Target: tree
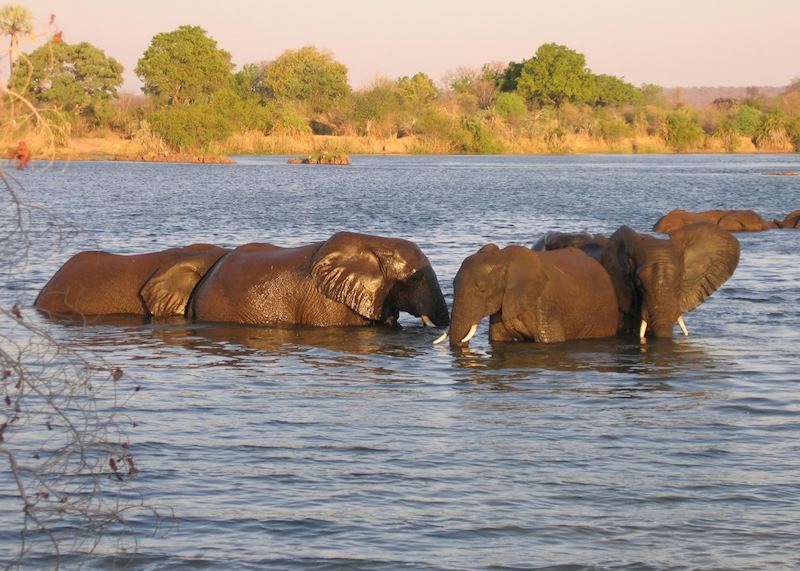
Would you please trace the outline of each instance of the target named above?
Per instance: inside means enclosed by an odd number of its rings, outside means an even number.
[[[144,82],[143,91],[170,105],[201,103],[208,102],[215,91],[226,85],[234,67],[229,53],[217,47],[216,41],[208,37],[203,29],[197,26],[184,25],[171,32],[161,33],[154,36],[149,47],[138,61],[135,71],[138,77]]]
[[[615,106],[638,103],[642,100],[642,95],[633,85],[613,75],[601,74],[593,76],[595,94],[593,103],[597,106]]]
[[[499,79],[499,86],[502,92],[516,92],[519,78],[521,74],[524,62],[510,62]]]
[[[642,98],[642,103],[645,105],[666,106],[666,98],[662,87],[658,85],[649,83],[643,83],[639,88]]]
[[[470,67],[460,67],[450,72],[445,76],[444,81],[456,94],[473,98],[479,109],[488,109],[493,104],[503,77],[503,65],[495,62],[484,65],[481,69]]]
[[[38,104],[59,107],[68,112],[88,118],[96,123],[109,116],[113,111],[110,102],[118,97],[117,89],[122,85],[122,65],[112,57],[107,57],[103,51],[86,42],[72,45],[51,42],[35,50],[17,66],[11,81],[12,89],[27,96],[30,100]]]
[[[517,92],[531,103],[539,105],[553,105],[558,108],[565,101],[586,102],[590,100],[593,89],[591,73],[586,66],[585,56],[565,46],[549,42],[539,47],[534,58],[524,61],[517,84]]]
[[[403,98],[398,83],[384,79],[375,82],[370,88],[359,91],[353,94],[352,99],[353,103],[352,116],[360,133],[366,136],[378,136],[385,137],[394,134],[398,131],[398,126],[402,109]]]
[[[18,5],[8,5],[0,8],[0,34],[9,38],[8,58],[9,62],[9,80],[8,85],[11,86],[11,79],[14,73],[14,66],[21,38],[27,36],[32,38],[33,32],[33,17],[30,11],[25,7]]]
[[[398,79],[397,84],[402,98],[410,104],[417,108],[425,107],[435,102],[439,95],[439,91],[436,87],[432,79],[425,73],[418,73],[410,77],[405,76]]]
[[[314,46],[306,46],[296,50],[287,50],[276,59],[264,65],[261,83],[262,90],[268,98],[283,102],[292,100],[306,103],[312,112],[321,113],[330,109],[350,94],[350,87],[347,80],[347,66],[334,60],[330,52],[317,50]]]

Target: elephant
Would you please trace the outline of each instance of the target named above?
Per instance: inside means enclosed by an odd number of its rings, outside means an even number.
[[[601,251],[608,241],[608,238],[602,234],[597,234],[593,235],[587,232],[569,233],[554,231],[549,231],[532,246],[533,251],[543,251],[560,249],[571,246],[579,248],[592,257],[598,259]]]
[[[213,264],[229,250],[211,244],[193,244],[156,252],[132,255],[121,255],[100,251],[85,251],[74,255],[58,270],[41,291],[33,305],[47,314],[63,316],[90,316],[128,314],[159,318],[184,315],[190,295],[197,284]]]
[[[705,221],[713,223],[723,229],[731,232],[760,231],[778,228],[778,223],[774,221],[767,221],[759,214],[751,210],[713,210],[697,212],[690,212],[683,210],[672,210],[657,221],[653,228],[654,232],[667,233],[692,223]]]
[[[449,324],[449,312],[435,273],[428,259],[416,244],[406,240],[340,231],[325,241],[297,247],[286,248],[264,243],[253,243],[240,246],[221,258],[198,285],[189,301],[188,316],[201,321],[262,325],[350,326],[380,323],[396,327],[400,310],[421,318],[425,326],[444,326]]]
[[[800,210],[795,210],[790,213],[781,221],[775,221],[777,225],[781,228],[800,228]]]
[[[670,232],[667,240],[636,232],[627,226],[620,227],[610,238],[600,257],[600,262],[610,275],[618,301],[620,332],[627,333],[638,332],[640,338],[650,337],[671,337],[674,325],[678,323],[685,335],[689,335],[682,314],[693,310],[729,279],[738,265],[740,249],[738,240],[730,233],[709,222],[697,222]]]
[[[617,303],[610,277],[598,262],[575,247],[543,252],[537,252],[521,246],[512,245],[501,249],[496,244],[489,244],[464,260],[454,279],[454,297],[449,335],[451,347],[468,345],[483,317],[490,316],[489,340],[493,342],[521,340],[530,340],[540,343],[553,343],[573,339],[597,338],[613,336],[617,330]],[[435,341],[441,343],[449,334],[445,333]]]

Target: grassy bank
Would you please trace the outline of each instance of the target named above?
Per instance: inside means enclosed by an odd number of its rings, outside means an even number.
[[[205,152],[181,153],[133,139],[124,138],[108,130],[99,136],[73,137],[64,144],[54,144],[42,138],[26,139],[34,160],[50,159],[63,160],[114,160],[211,163],[230,162],[229,156],[238,154],[303,155],[323,151],[358,155],[457,154],[447,142],[411,136],[399,138],[393,137],[385,138],[346,136],[305,135],[292,137],[268,135],[252,132],[236,134],[224,141],[213,145]],[[501,142],[501,154],[643,154],[673,152],[660,137],[645,137],[627,138],[612,142],[583,135],[567,135],[556,142],[539,139],[517,139]],[[696,153],[720,153],[793,152],[790,144],[757,149],[748,137],[739,137],[734,144],[709,137],[702,147],[690,150]],[[8,149],[15,147],[17,142],[3,138],[0,145]]]

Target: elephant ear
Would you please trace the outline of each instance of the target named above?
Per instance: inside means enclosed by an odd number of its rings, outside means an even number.
[[[632,249],[635,241],[639,239],[638,234],[628,226],[621,226],[610,238],[600,254],[599,260],[609,274],[622,312],[627,314],[631,309],[634,302],[634,292],[632,274],[634,270],[632,266],[633,262],[629,253]]]
[[[525,329],[532,336],[536,336],[538,326],[534,317],[547,308],[541,308],[540,298],[548,279],[540,259],[540,255],[526,248],[510,246],[505,249],[509,258],[506,265],[506,285],[502,305],[503,323],[511,324],[513,329],[520,331],[523,324]]]
[[[680,312],[687,312],[696,308],[732,276],[737,266],[740,254],[739,242],[733,235],[713,224],[705,222],[690,224],[669,234],[683,250],[684,264],[684,277],[681,284],[680,301]]]
[[[405,240],[395,240],[340,231],[323,244],[311,259],[311,274],[317,288],[327,297],[347,306],[360,315],[370,320],[381,320],[387,295],[396,283],[408,278],[428,262],[415,245]]]
[[[153,273],[141,289],[140,294],[149,313],[156,318],[185,315],[187,306],[192,293],[199,282],[221,255],[203,255],[184,258],[174,263],[160,268]]]

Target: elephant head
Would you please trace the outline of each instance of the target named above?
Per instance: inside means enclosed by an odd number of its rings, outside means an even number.
[[[407,240],[366,235],[349,232],[339,232],[321,245],[311,258],[311,275],[318,290],[327,297],[345,305],[362,317],[392,325],[396,324],[400,310],[422,319],[426,326],[445,326],[449,324],[449,313],[436,275],[428,259],[416,244]]]
[[[621,331],[638,332],[642,339],[647,333],[656,337],[671,337],[674,325],[678,323],[687,335],[682,314],[693,310],[722,285],[733,273],[738,264],[740,251],[738,240],[729,233],[708,222],[697,222],[669,233],[670,239],[661,239],[637,232],[626,226],[620,227],[610,238],[599,259],[610,275],[618,298]]]
[[[490,243],[464,260],[454,280],[454,297],[450,333],[450,344],[455,346],[468,344],[483,317],[491,316],[490,337],[491,341],[501,341],[525,339],[546,343],[582,338],[611,336],[616,332],[617,304],[609,277],[598,262],[576,248],[569,248],[546,252],[535,252],[521,246],[511,246],[501,249]],[[436,341],[445,340],[446,334]]]

